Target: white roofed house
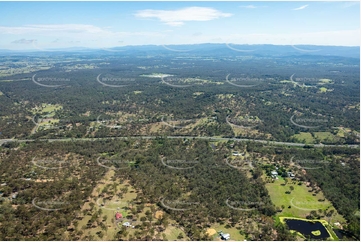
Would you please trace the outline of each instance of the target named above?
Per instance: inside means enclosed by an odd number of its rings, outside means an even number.
[[[291,177],[289,178],[294,179],[295,177],[295,175],[291,172],[287,172],[288,177]]]
[[[222,240],[229,240],[230,238],[230,234],[228,233],[224,234],[221,230],[219,233],[219,234]]]
[[[271,177],[275,179],[279,179],[278,178],[277,175],[278,177],[278,172],[276,171],[271,171]]]
[[[126,228],[130,227],[133,228],[136,226],[132,226],[129,222],[125,222],[124,224],[123,222],[123,226],[128,227]]]
[[[232,155],[235,156],[241,156],[241,154],[237,151],[233,151]]]
[[[9,200],[16,199],[18,195],[18,192],[15,192],[11,194],[11,198],[9,198]]]

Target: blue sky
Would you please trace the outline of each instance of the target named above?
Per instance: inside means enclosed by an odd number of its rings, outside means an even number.
[[[128,45],[145,45],[150,44],[161,45],[211,43],[296,45],[303,44],[326,45],[359,46],[360,42],[360,7],[359,2],[298,2],[294,1],[286,2],[151,2],[0,2],[0,49],[42,49],[76,47],[105,48]]]

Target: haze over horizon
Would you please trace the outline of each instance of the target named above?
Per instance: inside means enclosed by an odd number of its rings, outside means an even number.
[[[122,46],[151,45],[179,45],[213,43],[249,44],[298,45],[351,46],[360,46],[360,2],[0,2],[0,49],[19,50],[55,49],[81,47],[88,48],[109,48]]]

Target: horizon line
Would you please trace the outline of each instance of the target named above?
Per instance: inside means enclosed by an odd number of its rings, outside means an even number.
[[[245,46],[266,46],[264,45],[273,46],[282,46],[286,47],[287,46],[291,47],[298,46],[307,46],[330,47],[339,47],[360,48],[360,45],[331,45],[309,44],[266,44],[268,43],[260,44],[246,44],[226,43],[196,43],[192,44],[153,44],[125,45],[121,46],[103,47],[86,47],[82,46],[62,47],[57,48],[39,49],[35,48],[23,49],[0,49],[0,51],[15,51],[19,52],[23,51],[27,52],[32,51],[30,52],[52,51],[56,51],[68,49],[79,49],[98,50],[102,50],[118,48],[135,47],[140,47],[153,46],[157,47],[172,46],[184,46],[207,45],[225,45],[227,48],[227,45],[232,44],[230,45]]]

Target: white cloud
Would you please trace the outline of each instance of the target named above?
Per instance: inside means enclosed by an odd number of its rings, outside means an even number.
[[[360,2],[358,1],[355,1],[351,2],[343,2],[342,8],[347,8],[355,6],[360,4]]]
[[[179,26],[183,25],[187,21],[208,21],[219,18],[224,17],[229,17],[233,15],[229,13],[224,13],[212,8],[200,7],[189,7],[177,10],[154,10],[150,9],[138,11],[135,15],[136,17],[145,18],[155,18],[168,25],[173,26]]]
[[[168,22],[167,25],[174,26],[174,27],[181,26],[185,23],[182,22]]]
[[[302,10],[308,7],[310,5],[304,5],[302,6],[291,10]]]
[[[92,36],[106,38],[110,37],[129,36],[162,36],[164,35],[156,32],[119,32],[113,31],[103,28],[92,25],[76,24],[66,24],[64,25],[30,25],[18,26],[14,27],[0,26],[0,35],[6,35],[4,34],[15,35],[29,35],[34,34],[42,36],[51,36],[62,37],[66,36],[73,37],[79,37]]]
[[[101,33],[106,31],[98,27],[92,25],[76,24],[66,24],[64,25],[26,25],[19,27],[10,27],[0,26],[0,32],[3,34],[20,34],[41,33],[47,32],[76,33]]]
[[[126,40],[125,44],[129,44],[139,39],[140,40],[155,41],[157,39],[165,39],[166,33],[159,32],[143,31],[126,32],[120,31],[115,31],[108,28],[100,27],[92,25],[76,24],[62,24],[58,25],[38,24],[40,25],[7,26],[0,26],[0,45],[9,49],[14,48],[14,49],[31,47],[39,49],[72,47],[75,44],[79,45],[80,42],[83,47],[103,46],[102,47],[120,46],[118,40]],[[91,40],[96,40],[95,42]]]
[[[30,40],[24,39],[19,39],[14,41],[13,41],[10,43],[21,44],[31,44],[37,42],[37,40],[35,39],[28,39]]]
[[[84,26],[83,32],[78,31],[81,25],[33,25],[24,26],[6,27],[0,26],[0,49],[6,48],[11,49],[43,49],[62,48],[80,46],[94,48],[108,48],[116,46],[156,44],[157,45],[211,43],[252,44],[270,44],[293,45],[311,44],[322,45],[360,46],[360,29],[321,32],[285,33],[262,34],[257,32],[252,34],[230,33],[226,34],[215,31],[208,32],[205,30],[200,33],[192,31],[187,34],[172,30],[164,30],[160,32],[121,32],[113,31],[109,29],[90,25]],[[171,23],[176,25],[176,21]],[[14,34],[7,34],[10,32]]]
[[[239,6],[242,8],[254,9],[257,8],[256,6],[252,5],[247,5],[245,6]]]

